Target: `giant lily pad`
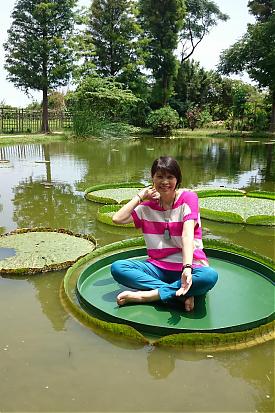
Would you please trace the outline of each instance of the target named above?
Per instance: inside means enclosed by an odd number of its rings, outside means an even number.
[[[272,282],[274,265],[270,259],[258,255],[251,251],[235,245],[214,240],[205,240],[205,246],[211,259],[219,269],[221,279],[215,291],[210,293],[206,301],[206,312],[201,307],[197,307],[197,314],[185,314],[175,308],[165,308],[147,304],[119,307],[115,303],[115,296],[120,290],[110,275],[109,265],[119,257],[140,259],[144,254],[144,238],[138,238],[119,242],[102,247],[81,259],[68,270],[61,287],[61,294],[62,302],[66,309],[97,332],[108,333],[140,343],[150,342],[158,346],[166,346],[189,347],[201,351],[222,351],[249,347],[274,338],[274,327],[272,309]],[[224,296],[236,293],[228,285],[235,285],[235,278],[243,279],[244,287],[248,282],[255,287],[253,291],[254,296],[266,305],[266,293],[257,294],[258,282],[265,285],[268,291],[268,316],[260,317],[256,313],[262,310],[262,305],[257,306],[253,300],[248,304],[253,306],[253,322],[237,323],[234,317],[243,317],[243,312],[235,309],[236,303],[245,309],[246,316],[251,319],[250,308],[247,310],[245,300],[249,300],[249,295],[244,298],[245,293],[240,288],[238,300],[237,297],[229,310],[227,301]],[[142,334],[145,322],[155,329],[156,325],[147,314],[153,314],[162,321],[165,316],[169,317],[167,327],[172,332],[177,328],[175,323],[181,323],[183,331],[175,334],[156,332],[154,337]],[[221,329],[215,324],[218,318],[224,319],[225,315],[233,320],[233,324]],[[187,326],[197,325],[205,321],[213,326],[208,329],[187,328]],[[131,322],[130,317],[140,317],[141,323]],[[171,319],[171,315],[179,311],[179,316]],[[211,304],[216,310],[211,313],[210,308]],[[104,303],[104,308],[99,309],[100,303]],[[91,288],[86,289],[88,281]],[[233,316],[230,312],[235,307]],[[248,280],[246,271],[250,272]],[[221,312],[218,307],[224,307]],[[97,289],[96,295],[93,288]],[[91,293],[91,297],[85,295]]]
[[[64,229],[54,230],[46,228],[37,228],[33,229],[22,229],[0,236],[0,248],[3,251],[13,250],[14,254],[3,255],[3,259],[0,259],[0,274],[31,274],[41,272],[45,272],[67,268],[74,263],[80,258],[93,251],[96,246],[96,240],[92,237],[73,233]]]
[[[211,196],[213,197],[200,198],[201,216],[207,219],[225,222],[238,223],[242,223],[258,225],[274,225],[274,206],[275,208],[274,200],[261,197],[244,196],[240,197],[228,196]]]
[[[95,202],[106,204],[121,204],[126,203],[136,195],[139,189],[145,186],[138,182],[130,182],[128,183],[123,183],[107,184],[99,185],[88,188],[85,192],[85,197],[89,200]]]

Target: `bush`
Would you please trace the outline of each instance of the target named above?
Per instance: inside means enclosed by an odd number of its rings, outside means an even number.
[[[172,129],[177,127],[179,123],[179,116],[177,112],[169,106],[166,106],[162,108],[151,112],[147,118],[146,122],[147,126],[151,127],[154,134],[157,135],[164,136],[171,135]]]

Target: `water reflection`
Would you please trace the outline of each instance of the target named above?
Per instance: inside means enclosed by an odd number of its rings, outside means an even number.
[[[8,173],[0,172],[3,177],[0,182],[0,190],[4,197],[5,211],[0,211],[0,216],[7,217],[8,213],[7,208],[12,209],[13,222],[17,227],[26,226],[38,226],[63,227],[79,232],[98,231],[98,235],[105,243],[113,229],[100,227],[95,228],[95,216],[98,206],[83,199],[83,189],[95,184],[122,181],[135,181],[140,180],[146,183],[150,183],[150,165],[155,158],[164,154],[170,154],[178,159],[183,171],[183,186],[192,187],[201,185],[230,186],[248,189],[272,190],[274,175],[273,156],[270,146],[259,143],[247,143],[240,139],[159,139],[143,138],[145,139],[109,140],[95,140],[74,143],[70,142],[56,142],[45,145],[21,145],[1,147],[1,156],[13,160],[14,169]],[[6,230],[15,229],[12,223],[7,222]],[[30,161],[27,167],[21,168],[24,160]],[[118,240],[123,235],[117,231]],[[42,164],[34,164],[38,159]],[[9,193],[8,188],[13,189]]]
[[[59,296],[60,285],[63,278],[65,274],[65,271],[61,271],[57,272],[49,272],[45,274],[32,275],[28,279],[29,283],[30,283],[34,286],[36,293],[36,297],[40,303],[43,314],[47,317],[55,331],[61,331],[65,329],[65,321],[69,318],[69,314],[65,310],[61,304]]]

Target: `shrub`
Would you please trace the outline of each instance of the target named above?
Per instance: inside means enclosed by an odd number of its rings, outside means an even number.
[[[147,126],[151,127],[154,134],[163,136],[164,135],[171,135],[172,129],[177,127],[179,123],[179,116],[177,112],[169,106],[166,106],[162,108],[151,112],[147,118],[146,122]]]

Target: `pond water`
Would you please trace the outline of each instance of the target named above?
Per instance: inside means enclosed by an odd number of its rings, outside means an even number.
[[[60,302],[59,289],[65,271],[19,278],[0,278],[0,411],[90,412],[272,412],[274,407],[273,394],[274,347],[272,342],[241,351],[207,354],[134,345],[86,328],[65,311]],[[245,189],[274,190],[273,142],[265,140],[253,142],[230,138],[160,139],[146,138],[56,142],[45,144],[8,145],[0,147],[0,159],[11,161],[0,165],[0,234],[22,227],[42,227],[63,228],[80,233],[93,234],[101,245],[139,235],[135,229],[117,228],[102,224],[94,220],[98,205],[84,199],[83,192],[87,187],[100,183],[134,181],[150,182],[150,166],[156,157],[168,154],[177,158],[183,171],[183,183],[184,187],[221,186]],[[204,237],[228,240],[270,257],[274,254],[274,230],[270,228],[217,223],[204,220]]]

